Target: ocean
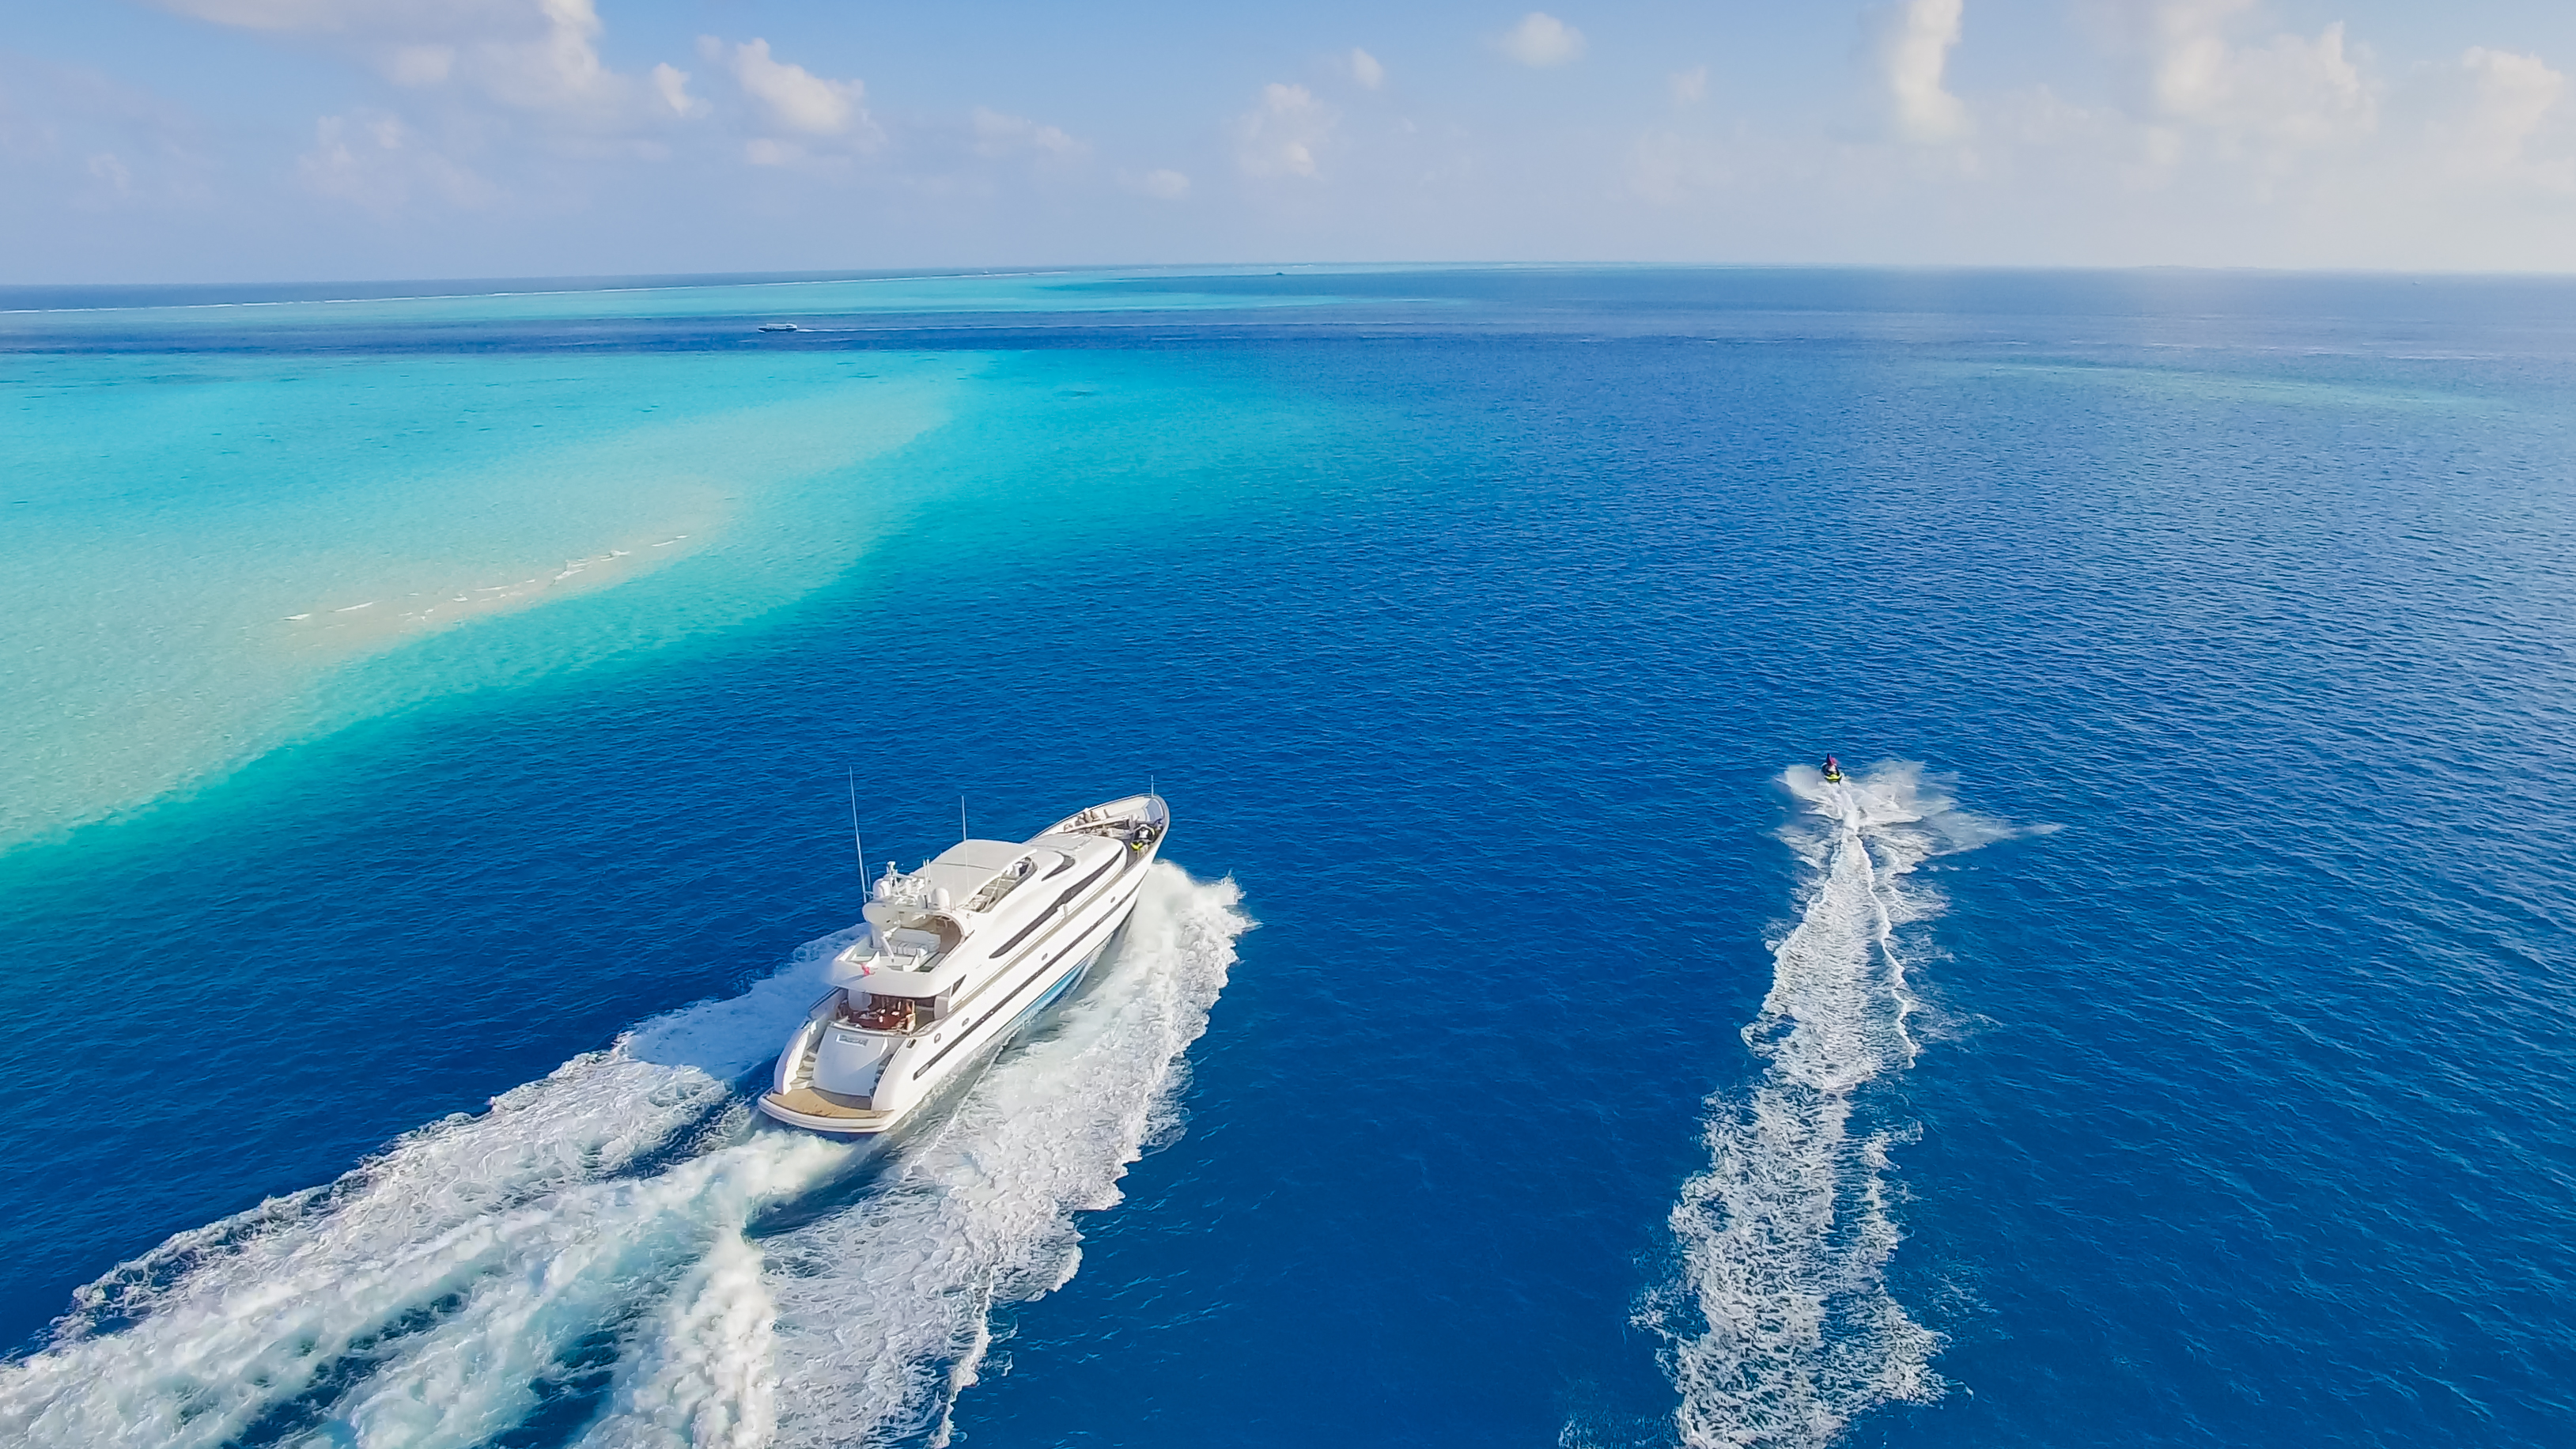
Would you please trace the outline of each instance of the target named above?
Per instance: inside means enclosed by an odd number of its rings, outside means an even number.
[[[0,1440],[29,1446],[1272,1445],[2553,1445],[2576,1435],[2576,833],[2576,284],[2559,280],[2142,273],[1318,267],[0,292],[0,1206]],[[1150,782],[1175,812],[1165,865],[1094,979],[927,1129],[876,1155],[762,1124],[748,1098],[857,914],[850,780],[871,861],[932,855],[958,823],[1004,839]]]

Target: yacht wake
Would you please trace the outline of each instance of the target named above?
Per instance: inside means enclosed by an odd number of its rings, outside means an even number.
[[[940,1263],[987,1256],[1027,1236],[1031,1193],[1056,1203],[1060,1266],[1070,1276],[1073,1209],[1115,1202],[1117,1179],[1221,984],[1239,930],[1232,883],[1190,883],[1175,867],[1159,865],[1102,980],[1067,1012],[1065,1029],[1014,1053],[961,1103],[950,1129],[904,1152],[894,1187],[765,1244],[751,1235],[764,1212],[847,1177],[864,1149],[756,1123],[736,1083],[774,1051],[819,991],[824,962],[849,938],[846,932],[804,947],[783,970],[743,995],[674,1012],[495,1100],[489,1111],[416,1129],[339,1181],[178,1236],[84,1289],[42,1350],[0,1366],[0,1442],[45,1449],[145,1444],[471,1446],[506,1436],[556,1442],[754,1446],[772,1442],[782,1397],[797,1417],[797,1436],[848,1442],[892,1413],[828,1397],[820,1411],[858,1413],[858,1423],[818,1423],[781,1372],[803,1374],[806,1345],[857,1325],[906,1322],[905,1280],[848,1279],[837,1293],[799,1296],[813,1277],[811,1245],[870,1223],[912,1236],[886,1245]],[[945,1372],[958,1387],[972,1380],[972,1361],[921,1335],[857,1328],[883,1355],[854,1369],[905,1382]],[[1081,1091],[1132,1084],[1142,1103],[1050,1095],[1031,1062],[1075,1058]],[[960,1144],[983,1142],[994,1180],[1031,1186],[979,1196],[942,1174]],[[1008,1115],[1025,1100],[1056,1112],[1029,1163],[994,1155],[1030,1145]],[[924,1186],[955,1185],[954,1210],[925,1219],[897,1205]],[[980,1290],[985,1302],[1023,1292],[1007,1249]],[[1098,1144],[1070,1175],[1059,1161],[1086,1139]]]
[[[1235,956],[1233,942],[1250,925],[1232,885],[1197,887],[1174,875],[1149,882],[1122,953],[1143,968],[1123,972],[1066,1010],[1059,1028],[995,1070],[936,1138],[901,1160],[888,1188],[850,1213],[814,1224],[769,1245],[779,1336],[781,1441],[797,1445],[868,1443],[925,1433],[933,1445],[947,1442],[949,1408],[976,1377],[990,1344],[992,1309],[1048,1294],[1072,1279],[1081,1259],[1075,1213],[1114,1206],[1127,1165],[1181,1129],[1177,1098],[1186,1076],[1185,1050],[1201,1033]]]
[[[1686,1182],[1670,1217],[1679,1271],[1640,1302],[1639,1323],[1664,1339],[1663,1357],[1680,1396],[1674,1427],[1689,1449],[1826,1445],[1856,1414],[1885,1401],[1931,1402],[1945,1387],[1930,1365],[1943,1340],[1913,1320],[1886,1289],[1883,1271],[1901,1236],[1889,1210],[1889,1153],[1901,1130],[1855,1125],[1855,1100],[1864,1084],[1910,1065],[1916,1052],[1899,928],[1938,914],[1938,896],[1907,878],[1925,859],[2010,835],[2010,829],[1960,811],[1911,764],[1888,763],[1843,784],[1827,784],[1814,769],[1790,769],[1783,782],[1807,808],[1781,835],[1814,870],[1798,923],[1774,946],[1775,978],[1759,1015],[1742,1035],[1768,1066],[1748,1092],[1713,1096],[1706,1132],[1710,1166]]]

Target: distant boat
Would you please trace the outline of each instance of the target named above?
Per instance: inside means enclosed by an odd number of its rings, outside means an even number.
[[[773,1087],[757,1100],[761,1112],[788,1124],[838,1136],[872,1136],[885,1131],[976,1065],[1077,984],[1126,921],[1169,827],[1168,807],[1158,795],[1143,794],[1091,807],[1022,843],[966,839],[908,875],[888,866],[864,908],[865,934],[832,958],[828,991],[789,1039],[775,1065]]]
[[[794,332],[803,330],[796,324],[785,322],[774,322],[759,325],[758,330],[765,333]]]

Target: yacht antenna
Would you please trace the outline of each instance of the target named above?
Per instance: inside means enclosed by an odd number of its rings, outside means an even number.
[[[966,797],[961,794],[960,803],[961,843],[965,842],[968,838]]]
[[[864,899],[868,891],[863,843],[859,827],[858,812],[855,791],[855,781],[854,766],[847,770],[854,845],[854,858]]]

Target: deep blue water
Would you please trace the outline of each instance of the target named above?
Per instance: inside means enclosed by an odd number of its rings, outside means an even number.
[[[744,320],[774,306],[578,321],[396,312],[252,326],[143,309],[0,328],[20,373],[123,358],[138,380],[210,357],[712,357],[772,345],[802,353],[973,351],[982,371],[945,421],[864,466],[872,505],[845,567],[785,600],[561,665],[478,673],[467,656],[618,632],[684,569],[484,621],[343,666],[472,686],[423,688],[0,853],[0,1328],[34,1357],[0,1373],[0,1421],[35,1442],[194,1442],[154,1389],[82,1367],[79,1389],[41,1389],[46,1342],[80,1284],[263,1200],[332,1181],[396,1137],[543,1076],[667,1010],[744,990],[853,917],[843,768],[856,768],[872,856],[939,848],[961,792],[980,833],[1017,836],[1152,776],[1178,819],[1169,857],[1202,881],[1231,876],[1258,922],[1114,1206],[1069,1211],[1079,1270],[1045,1296],[995,1289],[989,1320],[1003,1336],[954,1400],[955,1428],[977,1444],[2561,1444],[2576,1432],[2576,283],[2184,276],[1437,272],[1068,277],[1062,306],[944,307],[805,318],[816,331],[747,341]],[[1886,898],[1912,902],[1894,937],[1912,1015],[1869,1019],[1917,1044],[1846,1091],[1817,1098],[1745,1038],[1831,894],[1823,855],[1783,842],[1813,803],[1783,770],[1837,751],[1845,761],[1915,761],[1992,841],[1922,859]],[[1819,1101],[1852,1115],[1811,1184],[1847,1233],[1864,1192],[1884,1197],[1886,1259],[1837,1244],[1835,1293],[1939,1336],[1918,1402],[1851,1387],[1892,1352],[1834,1315],[1754,1355],[1749,1401],[1710,1407],[1672,1366],[1712,1310],[1676,1234],[1687,1182],[1772,1169],[1784,1138],[1747,1128],[1774,1100],[1811,1134]],[[499,1428],[362,1407],[391,1328],[367,1328],[290,1412],[255,1405],[216,1441],[298,1443],[334,1424],[366,1443],[585,1443],[687,1256],[597,1269],[632,1289],[535,1367],[484,1370],[546,1386]],[[223,1236],[125,1280],[182,1283]],[[397,1278],[416,1244],[382,1236],[352,1250]],[[425,1318],[469,1314],[470,1272],[426,1297]],[[141,1333],[150,1296],[79,1331]],[[1779,1383],[1825,1383],[1816,1413],[1783,1411]],[[647,1175],[703,1149],[696,1137],[653,1147]]]

